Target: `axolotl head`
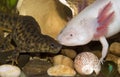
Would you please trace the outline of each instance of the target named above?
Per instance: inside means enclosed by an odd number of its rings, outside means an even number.
[[[84,19],[73,18],[70,22],[68,22],[67,26],[61,31],[57,38],[57,39],[62,45],[71,46],[83,45],[89,43],[93,38],[95,31],[95,23],[93,18],[93,20],[91,19],[86,19],[88,18]]]

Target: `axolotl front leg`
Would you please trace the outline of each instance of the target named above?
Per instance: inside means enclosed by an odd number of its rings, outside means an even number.
[[[100,37],[99,40],[101,42],[102,46],[102,58],[101,56],[100,61],[103,65],[103,61],[107,54],[108,50],[108,46],[109,46],[107,41],[105,37],[103,36],[104,37]]]
[[[97,27],[96,32],[94,36],[94,38],[98,38],[102,45],[102,57],[100,58],[100,62],[103,63],[103,59],[106,57],[108,50],[108,46],[109,46],[105,36],[107,32],[109,24],[113,21],[114,17],[114,11],[109,13],[110,9],[112,5],[112,4],[110,1],[100,12],[98,16],[97,21],[99,25],[99,27]]]

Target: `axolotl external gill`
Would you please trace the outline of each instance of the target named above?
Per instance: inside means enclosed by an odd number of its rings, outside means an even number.
[[[102,56],[99,61],[103,63],[103,59],[106,57],[108,49],[108,45],[109,46],[107,41],[106,38],[114,35],[118,33],[119,31],[120,33],[120,5],[119,7],[120,1],[118,0],[96,0],[96,1],[87,7],[83,10],[77,15],[68,22],[66,27],[61,31],[57,38],[60,43],[67,46],[71,46],[84,45],[90,42],[91,41],[100,41],[102,45]]]

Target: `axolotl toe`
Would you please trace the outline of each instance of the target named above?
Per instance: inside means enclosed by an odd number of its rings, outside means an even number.
[[[87,7],[77,15],[69,21],[67,25],[61,32],[58,36],[57,38],[60,43],[67,46],[71,46],[84,45],[90,42],[91,41],[100,41],[102,45],[102,56],[100,60],[100,62],[103,62],[103,60],[106,56],[107,55],[108,47],[109,46],[107,41],[106,38],[116,34],[119,32],[120,32],[120,5],[119,7],[120,1],[118,0],[96,0],[95,2]]]

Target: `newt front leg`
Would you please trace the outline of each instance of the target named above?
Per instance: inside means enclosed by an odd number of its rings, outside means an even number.
[[[12,65],[17,64],[18,64],[19,51],[20,50],[16,49],[12,51],[11,50],[12,54],[9,56],[8,57],[8,61],[12,61]]]

